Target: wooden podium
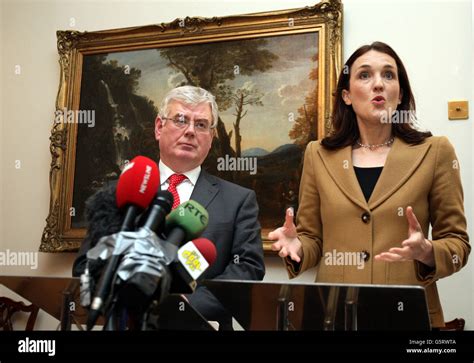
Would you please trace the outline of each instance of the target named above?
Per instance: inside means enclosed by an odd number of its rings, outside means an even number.
[[[208,280],[203,282],[245,330],[310,330],[333,331],[402,330],[425,330],[431,330],[425,290],[422,286],[394,285],[336,284],[320,283],[261,282],[230,280]]]

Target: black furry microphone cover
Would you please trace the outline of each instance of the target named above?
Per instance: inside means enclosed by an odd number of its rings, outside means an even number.
[[[86,202],[85,207],[85,217],[88,225],[88,229],[86,238],[89,238],[90,242],[89,248],[93,248],[102,237],[116,233],[120,231],[124,216],[124,209],[120,210],[117,206],[116,201],[116,183],[103,188],[90,197]]]
[[[73,266],[73,276],[80,276],[84,271],[86,266],[87,258],[86,254],[89,249],[95,246],[102,237],[116,233],[120,231],[124,216],[125,211],[118,208],[116,204],[116,182],[104,187],[87,199],[85,206],[85,216],[88,227],[87,233],[83,241],[76,259]],[[92,275],[100,266],[89,266]]]

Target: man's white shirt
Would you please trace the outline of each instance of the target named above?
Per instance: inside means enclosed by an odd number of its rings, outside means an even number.
[[[180,203],[187,202],[190,198],[200,174],[201,170],[201,165],[191,170],[180,174],[184,174],[187,178],[181,183],[176,187],[180,199]],[[160,180],[161,190],[167,190],[169,185],[168,178],[173,174],[175,174],[175,172],[160,160],[159,163]]]

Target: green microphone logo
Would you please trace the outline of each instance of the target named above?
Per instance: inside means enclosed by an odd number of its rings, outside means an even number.
[[[200,219],[199,220],[203,226],[207,226],[208,222],[208,214],[206,210],[196,202],[191,200],[179,205],[178,208],[178,214],[182,217],[186,216],[187,215],[191,215],[198,219]]]

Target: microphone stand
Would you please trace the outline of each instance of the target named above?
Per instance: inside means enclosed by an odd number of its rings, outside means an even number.
[[[338,286],[330,286],[327,301],[327,303],[325,307],[325,311],[324,324],[323,330],[328,331],[335,331],[335,319],[337,311],[337,305],[339,297],[340,287]]]
[[[111,297],[108,302],[108,303],[104,309],[104,316],[105,322],[103,330],[106,331],[110,331],[127,330],[125,329],[118,329],[122,327],[120,323],[121,314],[125,314],[125,308],[120,307],[118,304],[118,298],[116,295],[116,290],[113,286],[111,293]]]
[[[345,331],[358,331],[357,322],[357,311],[358,301],[359,287],[348,287],[346,292],[345,305]]]
[[[276,329],[279,331],[288,331],[290,323],[289,324],[288,307],[288,302],[290,295],[290,285],[281,285],[279,296],[277,300],[277,320]]]

